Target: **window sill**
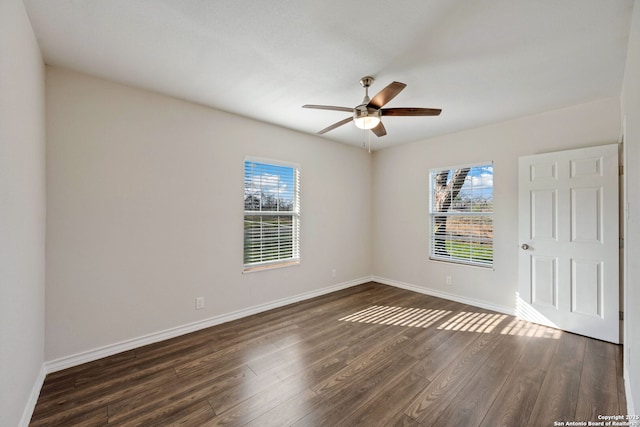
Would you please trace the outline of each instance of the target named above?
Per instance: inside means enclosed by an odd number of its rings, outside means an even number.
[[[468,267],[480,269],[484,270],[488,270],[495,271],[494,265],[487,265],[467,263],[466,262],[446,259],[431,257],[429,257],[429,261],[440,263],[450,264]]]
[[[252,266],[248,267],[244,267],[243,274],[253,273],[263,271],[291,267],[295,266],[300,265],[300,260],[291,261],[269,264]]]

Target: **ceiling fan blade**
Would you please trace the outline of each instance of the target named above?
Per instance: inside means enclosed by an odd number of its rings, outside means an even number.
[[[343,107],[338,106],[318,105],[313,105],[307,104],[302,106],[302,108],[318,109],[329,110],[340,111],[349,112],[353,112],[353,108]]]
[[[379,137],[385,136],[387,133],[385,128],[382,122],[381,121],[378,125],[371,129],[371,131]]]
[[[385,109],[381,109],[381,115],[386,116],[437,116],[441,113],[442,109],[422,108],[389,108]]]
[[[319,134],[323,134],[343,125],[352,121],[354,117],[348,117],[325,128],[316,133]]]
[[[400,82],[394,81],[388,85],[374,96],[371,100],[367,105],[367,107],[371,107],[379,109],[386,104],[401,92],[406,86],[406,84]]]

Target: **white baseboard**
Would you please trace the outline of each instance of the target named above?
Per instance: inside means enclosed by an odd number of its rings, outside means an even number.
[[[23,411],[19,426],[22,427],[28,427],[37,403],[47,372],[44,364],[43,363],[36,378],[27,402]]]
[[[216,316],[206,319],[131,339],[53,360],[45,362],[44,366],[46,373],[51,373],[96,360],[119,353],[193,332],[248,316],[319,296],[365,283],[371,281],[370,277],[361,278],[278,300],[229,313]]]
[[[419,286],[407,283],[376,276],[372,276],[371,280],[383,284],[411,291],[436,297],[454,301],[473,306],[494,311],[505,314],[515,315],[515,308],[493,304],[485,301],[477,300],[453,294]]]

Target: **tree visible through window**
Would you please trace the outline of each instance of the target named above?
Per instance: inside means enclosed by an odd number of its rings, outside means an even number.
[[[251,270],[257,267],[272,266],[299,262],[299,170],[293,166],[266,163],[247,160],[244,165],[245,174],[244,183],[244,265],[245,271]]]
[[[431,200],[430,207],[431,229],[431,243],[430,258],[435,259],[484,266],[493,266],[493,164],[485,164],[464,167],[433,170],[430,174]]]

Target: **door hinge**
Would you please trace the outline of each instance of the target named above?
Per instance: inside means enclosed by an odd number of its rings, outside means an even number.
[[[619,165],[619,176],[622,176],[624,172],[624,165]]]
[[[619,248],[622,249],[624,248],[624,238],[619,238]]]
[[[620,321],[624,320],[624,313],[623,311],[619,311],[619,319]]]

